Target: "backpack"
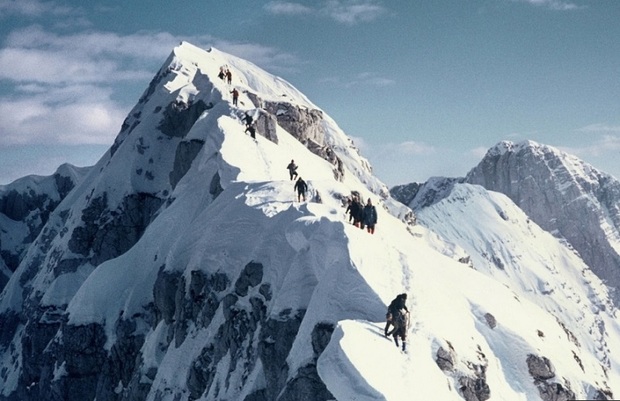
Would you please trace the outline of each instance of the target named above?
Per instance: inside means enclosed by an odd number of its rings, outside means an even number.
[[[407,328],[407,312],[403,309],[397,309],[392,315],[392,321],[393,325],[397,328]]]

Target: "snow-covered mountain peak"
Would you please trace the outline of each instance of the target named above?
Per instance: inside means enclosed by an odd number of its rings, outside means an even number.
[[[428,209],[429,226],[415,225],[411,209],[396,203],[339,126],[291,85],[247,62],[214,49],[205,51],[183,42],[164,64],[125,121],[113,146],[50,212],[49,219],[27,246],[0,299],[0,401],[31,400],[165,401],[224,400],[262,401],[385,400],[426,399],[479,401],[489,399],[558,401],[578,397],[602,398],[620,392],[618,324],[601,280],[587,273],[578,256],[555,238],[538,229],[506,198],[458,180],[433,180],[421,205]],[[408,293],[411,318],[405,353],[384,335],[386,307],[396,294]],[[355,194],[376,207],[378,222],[374,234],[353,224],[345,211],[345,198]],[[306,200],[298,198],[286,166],[293,160],[309,186]],[[18,226],[2,218],[10,227],[12,245],[20,240]],[[257,137],[246,131],[249,115]],[[219,73],[231,70],[231,83]],[[520,242],[533,248],[523,252]]]

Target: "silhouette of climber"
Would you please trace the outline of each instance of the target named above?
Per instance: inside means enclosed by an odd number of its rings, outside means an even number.
[[[302,197],[304,202],[306,201],[306,196],[307,186],[306,182],[301,178],[303,177],[299,177],[295,184],[294,189],[298,190],[297,191],[298,197],[298,201],[301,202]]]
[[[233,97],[233,105],[236,106],[237,106],[238,102],[239,93],[237,89],[235,88],[229,93],[232,93]]]

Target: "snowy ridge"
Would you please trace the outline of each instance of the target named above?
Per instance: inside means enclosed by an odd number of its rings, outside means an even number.
[[[414,225],[411,210],[395,202],[338,125],[289,84],[247,62],[213,49],[205,52],[185,42],[175,49],[127,118],[114,145],[54,210],[0,297],[0,400],[243,400],[247,401],[462,399],[550,400],[606,396],[620,393],[620,327],[606,288],[574,252],[536,226],[508,199],[475,186],[436,181],[433,187],[442,197],[425,203],[423,224]],[[408,293],[411,317],[406,354],[382,335],[387,303],[402,291]],[[378,226],[373,236],[349,223],[343,199],[355,191],[378,207]],[[285,166],[294,158],[310,188],[308,201],[298,202]],[[253,114],[258,127],[255,141],[244,132],[244,113]],[[232,86],[216,77],[222,65],[233,69]],[[238,107],[232,105],[232,87],[240,91]]]

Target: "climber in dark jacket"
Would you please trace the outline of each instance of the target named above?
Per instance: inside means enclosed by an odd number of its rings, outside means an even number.
[[[298,166],[295,164],[294,160],[290,160],[292,161],[287,165],[287,169],[289,170],[290,180],[296,179],[298,175],[297,170]]]
[[[299,177],[295,184],[294,189],[297,190],[298,197],[298,201],[301,202],[302,197],[304,202],[306,201],[306,197],[307,185],[305,181],[300,177]]]
[[[390,304],[386,315],[386,324],[384,330],[385,337],[392,335],[397,346],[399,346],[398,339],[400,337],[402,341],[402,349],[405,350],[406,346],[406,338],[408,322],[408,316],[409,312],[406,305],[407,296],[406,292],[398,295]],[[390,332],[389,330],[390,326],[394,327]]]
[[[372,204],[371,199],[369,198],[366,205],[363,209],[362,217],[362,222],[364,226],[366,226],[368,232],[374,235],[375,226],[377,223],[377,215],[376,208]]]
[[[358,201],[357,197],[354,196],[349,207],[350,214],[353,220],[353,224],[357,227],[364,228],[361,226],[362,220],[363,208],[359,201]]]

